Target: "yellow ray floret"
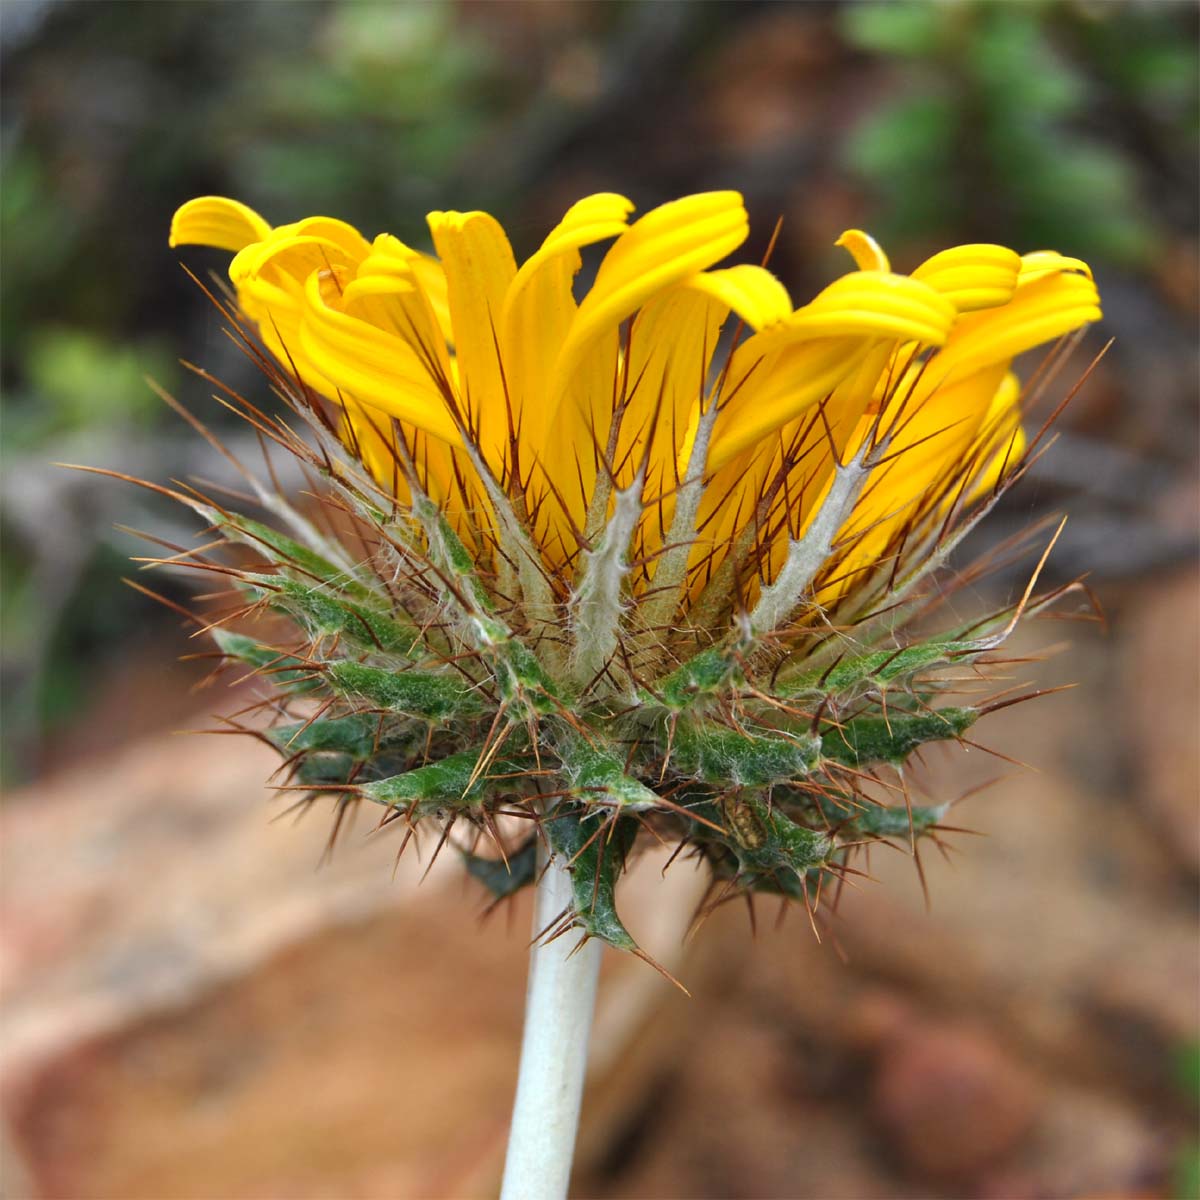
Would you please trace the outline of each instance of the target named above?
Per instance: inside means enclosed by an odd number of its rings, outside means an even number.
[[[960,246],[939,253],[927,260],[912,272],[912,278],[924,281],[949,299],[960,313],[996,307],[1007,303],[1013,296],[1021,270],[1021,260],[1015,252],[1002,246],[982,244]]]
[[[829,492],[838,464],[865,447],[887,443],[847,524],[824,598],[843,596],[849,578],[903,539],[914,518],[960,495],[980,495],[997,484],[1022,453],[1020,387],[1011,370],[1013,358],[1100,318],[1099,296],[1086,263],[1050,250],[1024,255],[991,243],[951,247],[901,275],[869,233],[849,229],[839,240],[856,266],[798,308],[778,280],[760,265],[720,266],[749,236],[742,196],[721,190],[672,201],[633,219],[633,203],[615,193],[598,193],[574,203],[533,254],[519,263],[501,224],[484,212],[429,213],[432,255],[382,233],[371,242],[346,223],[322,215],[277,227],[237,200],[203,196],[180,207],[171,224],[171,245],[207,245],[234,253],[230,274],[242,312],[286,370],[340,411],[339,429],[381,487],[406,498],[412,470],[457,522],[487,521],[492,498],[507,492],[551,570],[565,570],[588,544],[586,527],[604,519],[614,488],[638,487],[644,511],[631,550],[649,563],[665,547],[681,489],[699,485],[701,498],[690,504],[692,596],[726,559],[755,543],[759,575],[769,579]],[[583,250],[610,242],[587,291],[577,289]],[[648,565],[635,589],[654,578]]]

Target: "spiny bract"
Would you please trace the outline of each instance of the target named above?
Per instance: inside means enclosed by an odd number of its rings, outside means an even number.
[[[898,774],[891,805],[862,787],[932,741],[960,738],[988,705],[944,703],[969,666],[979,675],[1031,598],[976,625],[927,636],[933,579],[963,536],[1028,462],[1013,356],[1071,333],[1101,315],[1088,267],[1052,251],[1021,256],[998,245],[957,246],[900,275],[869,236],[852,230],[840,239],[858,267],[795,310],[782,284],[758,265],[712,269],[747,238],[747,214],[737,193],[719,191],[670,202],[630,223],[631,203],[608,193],[582,199],[519,268],[502,227],[484,212],[429,215],[436,257],[322,216],[275,228],[241,203],[209,196],[184,204],[172,222],[171,245],[203,244],[233,251],[234,328],[289,410],[274,417],[229,392],[227,402],[320,479],[318,513],[300,514],[274,489],[252,484],[287,534],[194,494],[173,493],[203,514],[223,540],[252,547],[266,567],[215,566],[236,580],[235,628],[271,609],[255,636],[214,627],[220,653],[273,681],[276,722],[267,734],[307,797],[332,792],[339,806],[372,800],[410,829],[464,830],[467,869],[501,898],[534,880],[538,838],[572,864],[574,903],[559,926],[638,952],[614,907],[614,888],[641,830],[702,857],[713,871],[713,898],[764,891],[818,906],[824,878],[841,877],[854,850],[875,840],[936,838],[944,808],[913,806]],[[589,288],[578,288],[582,247],[610,241]]]

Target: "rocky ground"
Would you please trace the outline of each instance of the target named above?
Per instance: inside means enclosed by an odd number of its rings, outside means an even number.
[[[956,835],[952,862],[924,856],[933,909],[927,913],[911,860],[875,853],[871,880],[844,894],[839,917],[818,945],[803,916],[761,907],[753,939],[742,907],[723,908],[682,948],[678,939],[700,884],[685,865],[671,868],[665,894],[651,855],[629,882],[631,926],[693,991],[690,1001],[632,959],[607,962],[575,1193],[595,1197],[1061,1198],[1186,1196],[1179,1174],[1197,1119],[1179,1070],[1197,1036],[1197,579],[1190,568],[1107,589],[1111,628],[1037,626],[1024,635],[1027,646],[1070,636],[1071,649],[1031,671],[1043,687],[1075,679],[1078,689],[994,715],[987,744],[1038,767],[1025,771],[974,749],[931,755],[927,781],[948,797],[1000,778],[957,808],[954,820],[984,836]],[[515,1068],[529,915],[525,904],[479,923],[480,896],[447,855],[421,883],[422,864],[407,858],[392,879],[393,837],[368,837],[365,819],[319,870],[326,822],[269,823],[283,805],[263,788],[271,752],[234,738],[177,737],[163,729],[102,754],[84,746],[69,765],[3,806],[2,922],[5,1196],[73,1200],[341,1200],[490,1196],[496,1185]]]

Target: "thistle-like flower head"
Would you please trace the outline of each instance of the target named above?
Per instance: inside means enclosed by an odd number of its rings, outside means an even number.
[[[563,925],[635,950],[613,907],[613,888],[642,827],[692,850],[712,866],[717,894],[779,892],[815,907],[824,876],[838,876],[857,847],[872,839],[936,837],[941,808],[883,805],[861,787],[867,774],[900,766],[924,742],[961,736],[984,706],[944,704],[947,668],[984,665],[1027,603],[935,638],[907,632],[931,605],[924,586],[1028,459],[1014,357],[1099,319],[1099,300],[1086,264],[1050,251],[1021,255],[998,245],[956,246],[899,275],[870,236],[850,230],[840,240],[857,266],[800,308],[763,266],[722,264],[749,233],[741,196],[717,191],[671,202],[633,221],[630,201],[605,193],[575,203],[532,256],[518,266],[503,228],[485,212],[429,214],[434,255],[320,216],[276,228],[234,200],[200,197],[177,211],[170,241],[231,250],[236,326],[303,427],[234,399],[251,422],[318,472],[341,533],[330,536],[264,488],[260,497],[291,526],[286,535],[210,502],[190,501],[231,540],[252,544],[269,566],[239,575],[240,618],[268,607],[290,616],[296,636],[284,645],[217,627],[220,650],[273,678],[280,721],[268,735],[289,758],[297,786],[383,805],[410,829],[465,830],[468,867],[501,896],[530,881],[538,838],[574,863],[575,902]],[[578,288],[582,249],[610,242],[587,291]]]

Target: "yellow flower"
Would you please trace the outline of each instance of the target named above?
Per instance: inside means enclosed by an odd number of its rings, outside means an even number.
[[[915,546],[950,504],[988,490],[1021,459],[1020,388],[1010,370],[1015,356],[1100,318],[1099,299],[1086,264],[1047,251],[1021,256],[998,245],[969,245],[943,251],[906,276],[893,272],[880,246],[858,230],[840,238],[858,266],[798,309],[772,274],[757,265],[718,266],[746,240],[749,221],[737,192],[685,196],[631,221],[632,203],[612,193],[589,196],[572,207],[535,253],[519,267],[502,226],[485,212],[429,214],[434,257],[383,233],[370,242],[345,223],[319,216],[276,228],[236,201],[208,196],[182,205],[172,222],[171,245],[204,244],[236,252],[229,271],[240,306],[274,356],[303,383],[341,408],[343,435],[380,484],[404,497],[415,480],[461,529],[486,530],[495,520],[495,496],[507,495],[553,576],[569,578],[623,490],[636,489],[640,507],[629,553],[632,592],[652,597],[669,560],[671,584],[697,604],[710,580],[755,597],[784,571],[792,549],[841,496],[837,483],[854,463],[861,474],[830,535],[816,595],[832,605],[877,564]],[[577,297],[582,248],[611,241],[589,288]],[[661,620],[674,614],[674,592]]]

